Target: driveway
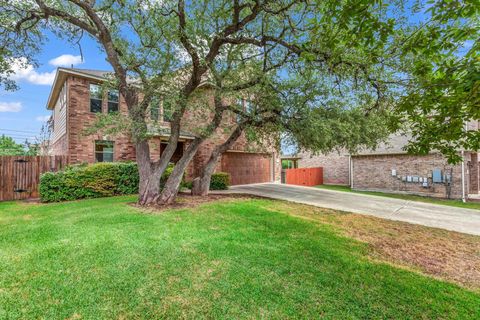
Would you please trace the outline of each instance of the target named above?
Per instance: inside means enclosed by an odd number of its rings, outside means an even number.
[[[227,192],[248,194],[306,204],[326,208],[374,216],[387,219],[401,221],[476,235],[480,235],[480,211],[412,201],[360,194],[307,187],[270,183],[249,185],[234,186]]]

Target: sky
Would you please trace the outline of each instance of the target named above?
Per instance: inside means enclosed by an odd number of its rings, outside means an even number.
[[[39,64],[37,69],[32,66],[26,69],[17,69],[13,78],[20,88],[15,91],[6,91],[0,87],[0,134],[10,136],[20,143],[28,139],[33,143],[35,136],[39,134],[41,127],[52,113],[46,109],[46,105],[56,71],[58,67],[71,67],[91,69],[112,70],[105,59],[105,55],[100,51],[96,43],[90,39],[84,38],[81,43],[83,56],[83,62],[79,48],[50,36],[50,40],[44,44],[42,52],[36,57]]]

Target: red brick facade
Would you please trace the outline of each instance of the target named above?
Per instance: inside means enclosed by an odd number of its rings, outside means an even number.
[[[347,185],[351,184],[353,189],[361,190],[413,194],[436,197],[461,199],[463,194],[462,187],[462,164],[450,165],[442,155],[435,153],[424,156],[416,156],[403,153],[383,153],[375,154],[373,150],[371,154],[351,155],[351,168],[348,154],[331,153],[326,155],[311,156],[307,153],[300,153],[299,168],[318,167],[324,167],[324,179],[326,184],[338,184]],[[477,152],[464,152],[464,177],[463,182],[466,197],[479,194],[480,184],[479,159]],[[433,183],[433,173],[434,169],[439,169],[443,176],[451,174],[451,183],[442,182],[438,183]],[[351,183],[349,177],[351,170]]]
[[[89,86],[91,82],[96,83],[87,76],[69,74],[65,79],[67,105],[66,118],[66,132],[62,135],[53,135],[57,137],[52,141],[51,154],[58,155],[70,155],[70,163],[95,163],[95,140],[102,140],[113,141],[113,161],[135,160],[135,148],[126,135],[119,135],[111,136],[99,134],[87,135],[84,131],[96,120],[96,114],[90,111],[90,95]],[[259,157],[247,144],[246,139],[242,135],[231,150],[242,151],[242,159],[252,162],[252,167],[266,167],[265,160],[269,165],[269,171],[267,175],[263,174],[261,178],[262,182],[266,182],[280,179],[280,163],[277,152],[270,148],[266,155],[261,148],[256,151],[262,152],[263,156]],[[225,140],[227,133],[225,129],[233,126],[227,120],[213,137],[204,142],[187,169],[186,176],[190,178],[197,174],[209,157],[212,150],[216,144]],[[152,161],[159,160],[162,148],[160,136],[149,140]],[[232,171],[231,174],[235,174],[235,168],[220,159],[215,171]],[[259,182],[258,173],[248,170],[240,173],[246,177],[243,181]],[[181,156],[182,149],[187,148],[189,139],[180,141],[178,151],[172,160]],[[120,96],[119,112],[127,114],[127,107],[124,101]],[[107,99],[103,99],[101,112],[106,113],[108,105]],[[54,121],[54,133],[56,129],[56,125],[60,128],[60,118],[57,124]],[[231,153],[227,156],[231,159]],[[168,122],[163,124],[167,126]]]
[[[453,198],[462,198],[462,165],[450,165],[442,155],[438,154],[432,154],[425,156],[417,156],[402,154],[392,155],[364,155],[352,157],[353,177],[353,189],[361,190],[384,191],[423,195],[432,197]],[[433,170],[440,169],[443,176],[447,175],[451,176],[451,184],[443,182],[437,183],[433,182]],[[464,184],[465,192],[469,193],[468,173],[466,170]],[[467,153],[466,158],[471,156]]]

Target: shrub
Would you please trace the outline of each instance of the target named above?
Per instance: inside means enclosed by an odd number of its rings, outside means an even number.
[[[138,193],[139,177],[137,163],[129,162],[131,163],[98,163],[90,165],[83,164],[79,165],[69,166],[63,171],[54,173],[50,171],[41,175],[39,189],[40,197],[42,202],[55,202],[89,198],[103,197]],[[228,173],[219,172],[212,175],[210,186],[210,190],[224,190],[228,189],[230,177]],[[161,178],[160,187],[164,185],[173,170],[173,165],[168,166]],[[187,183],[182,179],[182,187],[191,187],[191,183]]]
[[[87,165],[69,166],[64,171],[53,173],[51,172],[45,173],[41,176],[39,189],[41,202],[54,202],[79,199],[101,197],[137,193],[139,181],[138,170],[136,163],[97,163],[92,165]]]
[[[212,175],[210,183],[210,190],[227,190],[230,185],[230,177],[228,173],[223,172],[213,173]],[[185,181],[187,182],[183,182],[182,186],[188,189],[192,189],[193,185],[193,181]]]
[[[163,187],[167,181],[173,171],[174,167],[174,164],[169,164],[163,173],[160,180],[160,185],[162,189]],[[182,180],[183,182],[183,177]]]
[[[227,173],[223,172],[213,173],[212,175],[210,183],[210,190],[227,190],[230,185],[230,175]]]

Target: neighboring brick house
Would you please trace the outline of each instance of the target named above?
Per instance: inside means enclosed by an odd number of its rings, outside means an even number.
[[[68,155],[71,163],[90,163],[106,161],[118,161],[135,160],[135,148],[127,135],[121,135],[109,136],[100,134],[86,135],[85,131],[95,120],[98,113],[105,113],[115,111],[127,114],[127,107],[123,98],[119,95],[117,90],[109,90],[103,95],[100,86],[108,72],[94,70],[58,68],[47,104],[47,108],[53,111],[53,128],[50,154],[55,155]],[[247,143],[245,137],[240,137],[231,150],[223,154],[215,170],[230,173],[232,184],[243,184],[276,181],[280,179],[280,162],[276,150],[261,148],[255,148]],[[149,111],[150,120],[158,123],[161,130],[156,129],[149,142],[152,160],[158,160],[167,143],[168,137],[170,112],[166,110],[161,102],[156,102]],[[229,124],[227,119],[212,138],[205,141],[187,169],[187,178],[192,178],[207,160],[215,144],[225,139],[225,125]],[[176,152],[172,159],[174,162],[180,158],[188,144],[194,137],[191,133],[182,132]]]
[[[324,184],[346,185],[350,185],[349,168],[350,156],[345,152],[332,152],[324,155],[324,154],[313,155],[307,152],[298,153],[299,161],[298,159],[299,168],[323,167],[324,176],[323,178]]]
[[[474,197],[479,195],[479,160],[477,152],[464,152],[464,164],[450,165],[440,153],[433,153],[423,156],[409,155],[402,149],[408,141],[408,137],[400,135],[392,135],[387,143],[381,144],[376,150],[364,150],[354,155],[344,154],[332,154],[310,157],[308,153],[298,154],[303,158],[300,162],[300,167],[313,167],[322,166],[326,175],[324,179],[326,183],[350,185],[353,189],[362,190],[415,194],[428,196],[459,199],[463,197]],[[470,130],[478,130],[478,122],[472,122],[468,125]]]

